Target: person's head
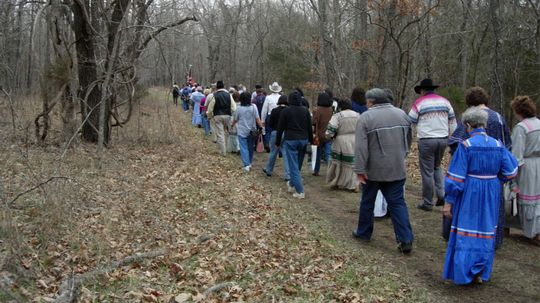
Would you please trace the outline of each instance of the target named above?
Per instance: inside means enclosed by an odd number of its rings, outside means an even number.
[[[352,110],[352,105],[351,101],[345,99],[341,99],[339,100],[338,101],[338,110],[341,111],[348,110]]]
[[[216,88],[219,89],[223,89],[225,86],[223,81],[221,80],[220,80],[216,82]]]
[[[416,93],[422,95],[422,96],[428,93],[436,91],[434,90],[439,87],[439,85],[435,85],[432,79],[428,78],[426,78],[421,81],[419,85],[415,86],[414,89]]]
[[[303,90],[299,87],[295,87],[294,89],[299,92],[302,97],[304,97],[304,95]]]
[[[335,98],[334,97],[332,90],[329,88],[327,88],[323,91],[326,93],[330,96],[331,99]]]
[[[352,92],[350,97],[351,101],[361,105],[366,105],[365,92],[361,87],[355,87]]]
[[[467,131],[469,132],[474,129],[479,128],[483,128],[487,125],[488,115],[487,111],[483,109],[476,106],[474,106],[467,109],[462,115],[462,120],[463,124],[467,127]]]
[[[206,88],[203,93],[204,93],[205,96],[209,95],[211,91],[211,89],[207,88]]]
[[[391,89],[387,88],[382,89],[385,91],[387,95],[388,103],[393,103],[394,101],[394,95]]]
[[[278,103],[276,104],[286,106],[288,105],[288,99],[287,95],[281,95],[278,100]]]
[[[333,103],[333,101],[329,95],[325,92],[318,94],[317,105],[317,106],[322,107],[331,107]]]
[[[174,82],[175,87],[177,84],[177,82]]]
[[[383,90],[384,89],[377,88],[373,88],[369,90],[368,90],[365,95],[368,106],[372,106],[378,104],[390,103],[390,99],[388,97],[388,93]]]
[[[262,85],[258,84],[256,84],[255,87],[256,90],[261,89],[262,89]]]
[[[248,92],[243,92],[239,97],[240,101],[240,105],[243,106],[251,106],[251,94]]]
[[[536,116],[536,105],[534,101],[528,96],[517,96],[512,100],[511,105],[513,111],[516,117],[520,121],[527,118],[531,118]]]
[[[198,86],[196,89],[196,91],[201,92],[203,92],[203,90],[202,86]]]
[[[232,95],[232,97],[235,102],[239,102],[240,94],[238,91],[234,91],[231,95]]]
[[[288,104],[292,106],[301,106],[302,104],[302,97],[300,93],[296,90],[294,90],[289,94],[288,99]]]
[[[465,100],[467,107],[483,105],[487,106],[489,102],[489,97],[487,93],[483,88],[479,87],[472,87],[467,90],[465,94]]]
[[[258,95],[262,95],[263,93],[263,89],[264,88],[260,87],[256,89],[256,94]]]

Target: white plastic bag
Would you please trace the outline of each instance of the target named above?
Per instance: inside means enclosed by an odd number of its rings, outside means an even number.
[[[387,211],[387,203],[381,191],[378,191],[375,203],[374,212],[374,216],[377,217],[383,217],[386,215]]]

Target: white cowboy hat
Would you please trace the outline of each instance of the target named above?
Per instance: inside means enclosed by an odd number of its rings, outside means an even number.
[[[278,93],[282,91],[282,87],[276,82],[272,83],[269,87],[270,91],[277,93]]]

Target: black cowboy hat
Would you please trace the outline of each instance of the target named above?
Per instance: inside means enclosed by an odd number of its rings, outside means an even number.
[[[437,88],[440,86],[434,84],[432,79],[426,78],[421,81],[420,84],[414,87],[414,91],[418,94],[420,94],[421,93],[421,89],[432,89],[432,90]]]

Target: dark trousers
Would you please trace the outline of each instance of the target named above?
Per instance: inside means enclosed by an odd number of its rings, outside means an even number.
[[[360,205],[359,217],[357,231],[357,236],[365,240],[370,240],[373,232],[374,218],[374,206],[378,190],[382,190],[381,191],[388,204],[388,210],[393,224],[396,240],[403,243],[409,243],[413,241],[413,234],[409,219],[408,209],[404,199],[404,189],[405,179],[396,181],[388,182],[369,181],[364,185],[362,185],[362,197]]]

